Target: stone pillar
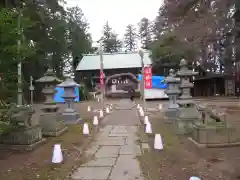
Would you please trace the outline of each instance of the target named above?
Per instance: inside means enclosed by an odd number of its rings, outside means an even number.
[[[180,79],[175,77],[173,68],[172,70],[169,70],[169,76],[166,77],[165,81],[168,85],[168,87],[166,91],[164,92],[168,95],[169,99],[169,102],[168,107],[165,112],[165,119],[169,120],[166,122],[170,122],[175,119],[176,119],[178,106],[177,102],[177,98],[180,93],[179,87]]]
[[[57,86],[61,88],[64,88],[64,95],[62,97],[65,101],[67,105],[67,107],[62,114],[63,119],[66,124],[75,124],[79,122],[81,120],[78,113],[76,111],[73,106],[74,102],[74,100],[76,97],[74,93],[76,87],[80,87],[80,85],[76,83],[73,79],[69,78],[67,80],[58,85]]]
[[[178,103],[179,107],[177,119],[175,122],[177,128],[177,132],[181,134],[191,133],[194,123],[195,125],[195,121],[198,121],[200,117],[200,114],[197,109],[195,102],[194,102],[190,93],[190,89],[193,88],[194,84],[189,81],[190,78],[198,74],[198,72],[194,72],[188,69],[186,60],[182,59],[180,63],[180,71],[177,72],[177,76],[179,76],[181,80],[180,88],[182,91],[182,93],[179,99]]]
[[[45,97],[45,101],[42,109],[42,113],[40,114],[40,118],[39,122],[43,130],[43,135],[48,136],[57,136],[61,134],[67,130],[67,128],[64,123],[63,123],[61,118],[61,114],[58,112],[59,108],[54,101],[53,98],[54,95],[56,90],[55,89],[57,83],[61,82],[61,80],[56,77],[53,71],[53,69],[48,69],[47,71],[41,79],[36,80],[36,82],[44,84],[44,87],[42,91]]]

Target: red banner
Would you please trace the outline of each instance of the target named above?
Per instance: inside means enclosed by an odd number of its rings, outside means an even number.
[[[151,89],[152,87],[152,68],[150,67],[145,67],[144,70],[144,80],[145,88],[147,89]]]
[[[100,71],[100,83],[102,87],[104,84],[104,78],[105,76],[103,71]]]

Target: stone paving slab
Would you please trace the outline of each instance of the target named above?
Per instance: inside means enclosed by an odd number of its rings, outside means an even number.
[[[125,144],[125,139],[123,138],[121,139],[108,139],[102,140],[95,142],[99,145],[106,146],[121,146]]]
[[[115,111],[109,115],[105,118],[103,119],[102,124],[105,125],[122,126],[131,126],[140,125],[141,123],[137,115],[137,113],[135,109],[131,110],[123,110]]]
[[[143,150],[150,150],[149,144],[147,143],[142,143],[141,145]]]
[[[141,149],[139,145],[123,145],[125,146],[121,146],[120,149],[119,154],[122,155],[134,155],[134,156],[142,154],[141,153]]]
[[[141,178],[141,173],[140,166],[138,160],[131,155],[122,155],[120,156],[119,156],[116,162],[116,165],[113,167],[109,180],[143,180],[142,176]]]
[[[124,134],[128,133],[128,132],[125,126],[115,126],[111,131],[111,133],[116,134],[120,134],[124,133]]]
[[[107,133],[105,132],[110,132],[113,128],[113,126],[111,125],[106,125],[104,128],[100,129],[101,130],[99,131],[105,133],[103,132]]]
[[[100,147],[99,145],[91,145],[93,146],[89,149],[88,149],[85,151],[86,155],[93,155],[97,152]]]
[[[132,136],[126,133],[124,134],[111,133],[110,132],[109,137],[125,137]]]
[[[137,126],[126,126],[128,132],[134,133],[135,134],[138,130]]]
[[[119,153],[120,147],[121,146],[103,146],[96,152],[95,156],[98,158],[111,157],[117,157]]]
[[[133,138],[126,138],[125,143],[127,145],[133,145],[138,143],[136,142],[140,139],[137,137]]]
[[[111,167],[115,165],[116,159],[117,158],[96,158],[87,163],[82,165],[82,166],[93,167]]]
[[[111,171],[111,167],[81,167],[72,175],[72,179],[75,180],[104,180],[108,179],[108,177]]]
[[[116,141],[120,140],[124,140],[125,138],[125,136],[110,136],[110,134],[107,136],[100,136],[96,138],[96,143],[98,141],[111,140],[116,140]]]

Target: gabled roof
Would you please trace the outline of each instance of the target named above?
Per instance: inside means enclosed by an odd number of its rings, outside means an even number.
[[[104,69],[111,69],[130,68],[140,68],[141,66],[141,59],[138,53],[138,52],[123,52],[119,53],[104,53],[103,56],[103,61]],[[100,68],[100,55],[98,54],[87,54],[89,55],[84,55],[82,59],[78,65],[76,69],[77,71],[90,70],[99,70]],[[149,58],[150,52],[148,51],[144,51],[144,57],[143,62],[144,60],[144,65],[147,65],[152,64],[150,57]]]

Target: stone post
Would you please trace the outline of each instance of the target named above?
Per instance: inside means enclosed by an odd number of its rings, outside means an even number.
[[[53,69],[48,69],[47,71],[42,78],[41,78],[35,81],[44,85],[42,92],[43,93],[45,97],[45,101],[42,109],[42,113],[40,114],[40,118],[39,122],[42,127],[43,131],[43,135],[48,136],[57,136],[61,134],[67,130],[67,128],[61,119],[61,114],[58,112],[59,108],[54,101],[53,98],[54,95],[56,90],[55,91],[56,84],[60,83],[62,81],[56,77],[54,71],[53,73]]]
[[[33,104],[33,93],[35,89],[33,85],[33,79],[31,75],[30,77],[30,84],[29,88],[30,92],[30,100],[32,106]]]
[[[64,88],[64,95],[62,97],[65,101],[67,105],[67,107],[62,114],[64,122],[67,124],[75,124],[79,122],[81,120],[78,113],[76,111],[73,106],[74,102],[74,100],[76,97],[74,93],[76,87],[80,87],[80,85],[76,83],[73,79],[69,78],[67,78],[66,81],[65,81],[58,85],[57,86],[61,88]]]
[[[165,119],[172,120],[166,122],[171,122],[171,121],[176,119],[178,106],[177,102],[177,98],[180,93],[179,87],[180,79],[181,78],[176,78],[174,74],[174,70],[172,68],[169,72],[169,76],[166,77],[165,81],[168,85],[168,87],[166,91],[164,92],[168,95],[169,99],[169,102],[168,107],[165,112]]]

